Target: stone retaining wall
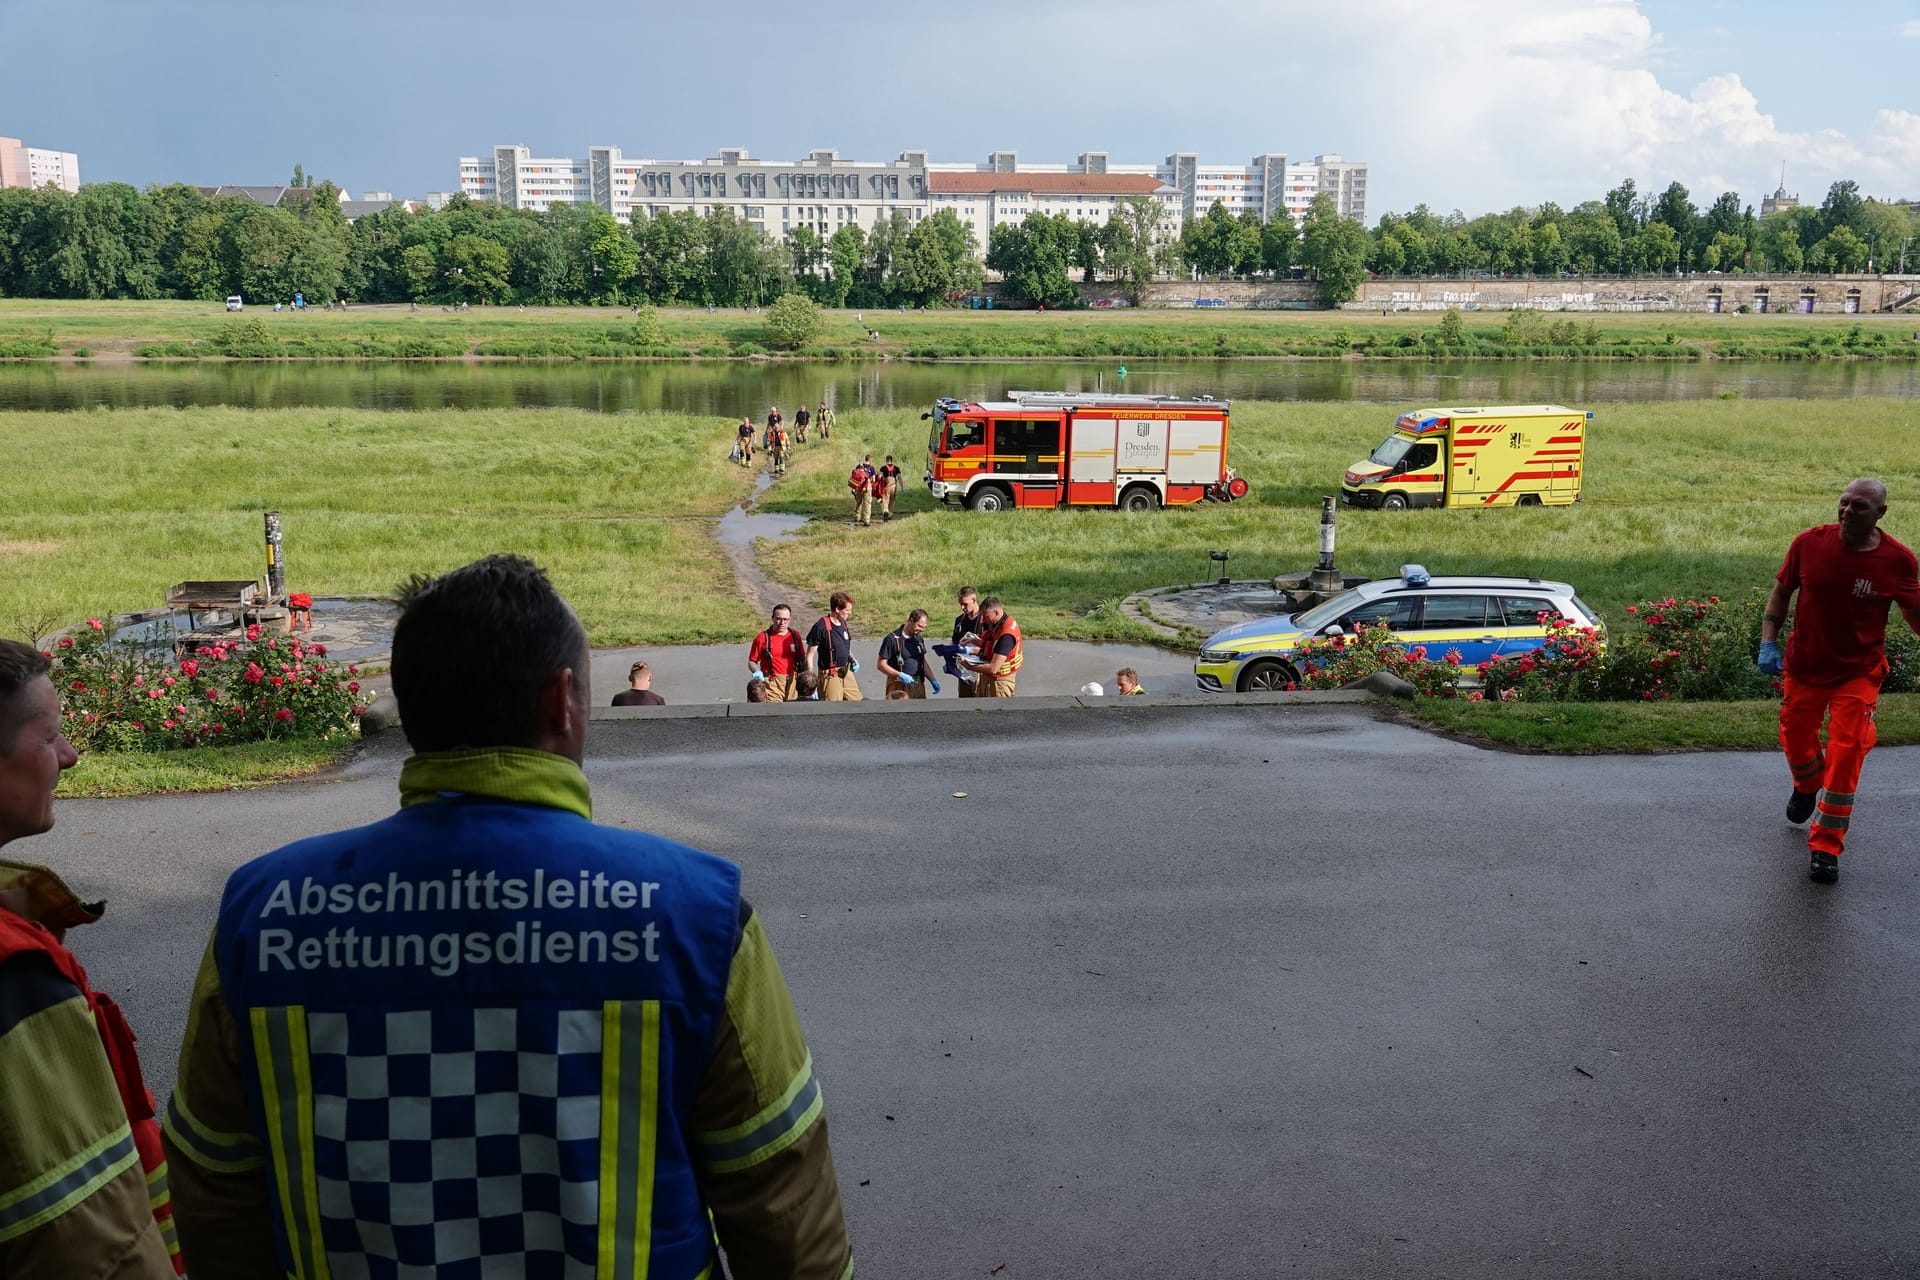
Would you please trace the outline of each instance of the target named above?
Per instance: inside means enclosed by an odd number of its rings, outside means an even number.
[[[1356,298],[1341,309],[1385,312],[1526,309],[1587,312],[1631,312],[1664,311],[1737,313],[1742,305],[1754,313],[1880,313],[1920,305],[1920,275],[1885,276],[1695,275],[1675,278],[1523,279],[1369,279],[1361,284]],[[1149,308],[1299,310],[1320,308],[1317,286],[1307,280],[1267,282],[1158,281],[1147,289],[1142,305]],[[1079,286],[1081,298],[1096,309],[1130,306],[1119,285],[1098,283]]]

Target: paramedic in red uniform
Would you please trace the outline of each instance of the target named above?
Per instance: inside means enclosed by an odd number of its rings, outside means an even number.
[[[1887,668],[1885,637],[1890,607],[1897,603],[1909,626],[1920,635],[1920,579],[1914,552],[1877,527],[1887,510],[1885,485],[1864,477],[1849,484],[1839,498],[1838,522],[1808,529],[1793,540],[1764,608],[1758,662],[1761,671],[1785,677],[1779,737],[1792,773],[1794,789],[1787,808],[1788,820],[1797,823],[1813,817],[1809,835],[1812,880],[1834,883],[1864,761],[1877,739],[1873,715]],[[1777,641],[1793,593],[1800,593],[1784,660]],[[1825,751],[1819,735],[1823,719],[1828,723]]]

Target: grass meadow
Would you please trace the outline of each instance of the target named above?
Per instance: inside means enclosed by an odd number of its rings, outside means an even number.
[[[1507,313],[1466,312],[1464,345],[1441,351],[1433,345],[1441,314],[1348,311],[1122,310],[1108,311],[828,311],[821,334],[801,354],[810,358],[852,360],[899,358],[1341,357],[1355,351],[1368,358],[1425,360],[1432,357],[1694,359],[1706,357],[1920,360],[1912,316],[1658,313],[1539,313],[1540,327],[1568,319],[1582,330],[1577,344],[1555,346],[1541,333],[1517,347],[1497,342]],[[253,305],[236,318],[216,302],[96,302],[0,299],[0,354],[55,356],[219,356],[216,338],[244,323],[260,320],[284,357],[351,359],[418,356],[528,358],[659,358],[660,351],[635,346],[631,311],[625,307],[482,308],[461,312],[396,304],[294,313]],[[767,340],[763,313],[667,307],[659,312],[673,358],[723,358],[760,354]]]

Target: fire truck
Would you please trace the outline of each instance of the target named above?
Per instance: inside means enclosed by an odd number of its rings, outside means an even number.
[[[977,512],[1010,508],[1097,506],[1147,512],[1161,506],[1235,500],[1248,493],[1248,483],[1225,464],[1230,402],[1205,396],[1195,398],[1011,391],[1004,401],[968,402],[942,397],[923,418],[932,419],[925,484],[942,504],[960,503]]]

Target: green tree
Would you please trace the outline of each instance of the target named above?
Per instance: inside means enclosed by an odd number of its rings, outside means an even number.
[[[1870,253],[1868,243],[1844,224],[1834,228],[1806,254],[1806,265],[1815,270],[1842,274],[1859,272],[1864,268]]]
[[[1733,233],[1722,231],[1715,234],[1711,242],[1701,251],[1701,266],[1709,271],[1736,271],[1744,268],[1747,252],[1747,243],[1744,237]]]
[[[1905,208],[1888,202],[1870,201],[1865,206],[1862,217],[1863,229],[1861,233],[1870,249],[1870,269],[1885,273],[1898,270],[1902,248],[1916,233],[1915,219]],[[1909,251],[1909,261],[1915,261],[1914,255]]]
[[[1833,230],[1844,227],[1858,237],[1864,238],[1867,228],[1865,216],[1865,202],[1860,195],[1857,182],[1848,179],[1833,182],[1820,208],[1820,236],[1830,235]]]
[[[1615,224],[1620,240],[1624,243],[1636,233],[1644,221],[1644,201],[1637,192],[1634,180],[1628,177],[1606,194],[1604,201],[1605,211]]]
[[[648,303],[637,309],[632,335],[634,345],[644,350],[655,350],[669,347],[670,343],[658,311],[652,304]]]
[[[799,293],[789,293],[777,299],[767,311],[765,329],[769,345],[777,348],[791,350],[800,348],[816,336],[825,321],[817,304],[811,299]]]
[[[587,213],[586,236],[590,269],[597,269],[593,280],[589,282],[596,300],[616,301],[623,297],[638,274],[640,265],[640,250],[628,232],[610,213],[596,207]]]
[[[825,243],[815,228],[809,225],[803,225],[788,232],[787,246],[797,281],[803,288],[811,289],[820,273],[825,259]]]
[[[1798,220],[1790,215],[1796,211],[1777,211],[1759,221],[1755,240],[1752,246],[1752,256],[1756,267],[1765,271],[1790,273],[1804,269],[1806,252],[1801,248]]]
[[[1649,221],[1662,224],[1673,230],[1678,252],[1678,264],[1682,267],[1691,266],[1695,260],[1696,242],[1701,217],[1685,186],[1676,181],[1671,183],[1655,202],[1649,216]]]
[[[496,302],[504,300],[509,291],[510,258],[506,249],[492,240],[473,234],[461,234],[449,241],[443,261],[450,294],[463,300]]]
[[[1181,248],[1185,261],[1203,276],[1222,277],[1233,274],[1241,265],[1247,250],[1243,228],[1217,199],[1202,218],[1189,220],[1182,229]]]
[[[849,295],[857,279],[865,254],[865,234],[859,226],[850,224],[836,230],[828,243],[827,253],[830,270],[828,293],[822,300],[836,308],[845,306]]]
[[[1160,233],[1161,208],[1150,196],[1131,196],[1117,202],[1098,234],[1102,257],[1108,269],[1136,306],[1143,300],[1146,287],[1154,278],[1162,249]]]
[[[1681,259],[1681,246],[1677,235],[1669,224],[1649,220],[1627,242],[1623,248],[1623,257],[1633,270],[1651,274],[1672,272],[1677,269]]]
[[[1323,302],[1332,305],[1351,300],[1365,277],[1366,231],[1360,224],[1339,214],[1330,195],[1322,192],[1314,197],[1302,225],[1301,262],[1315,274]]]

